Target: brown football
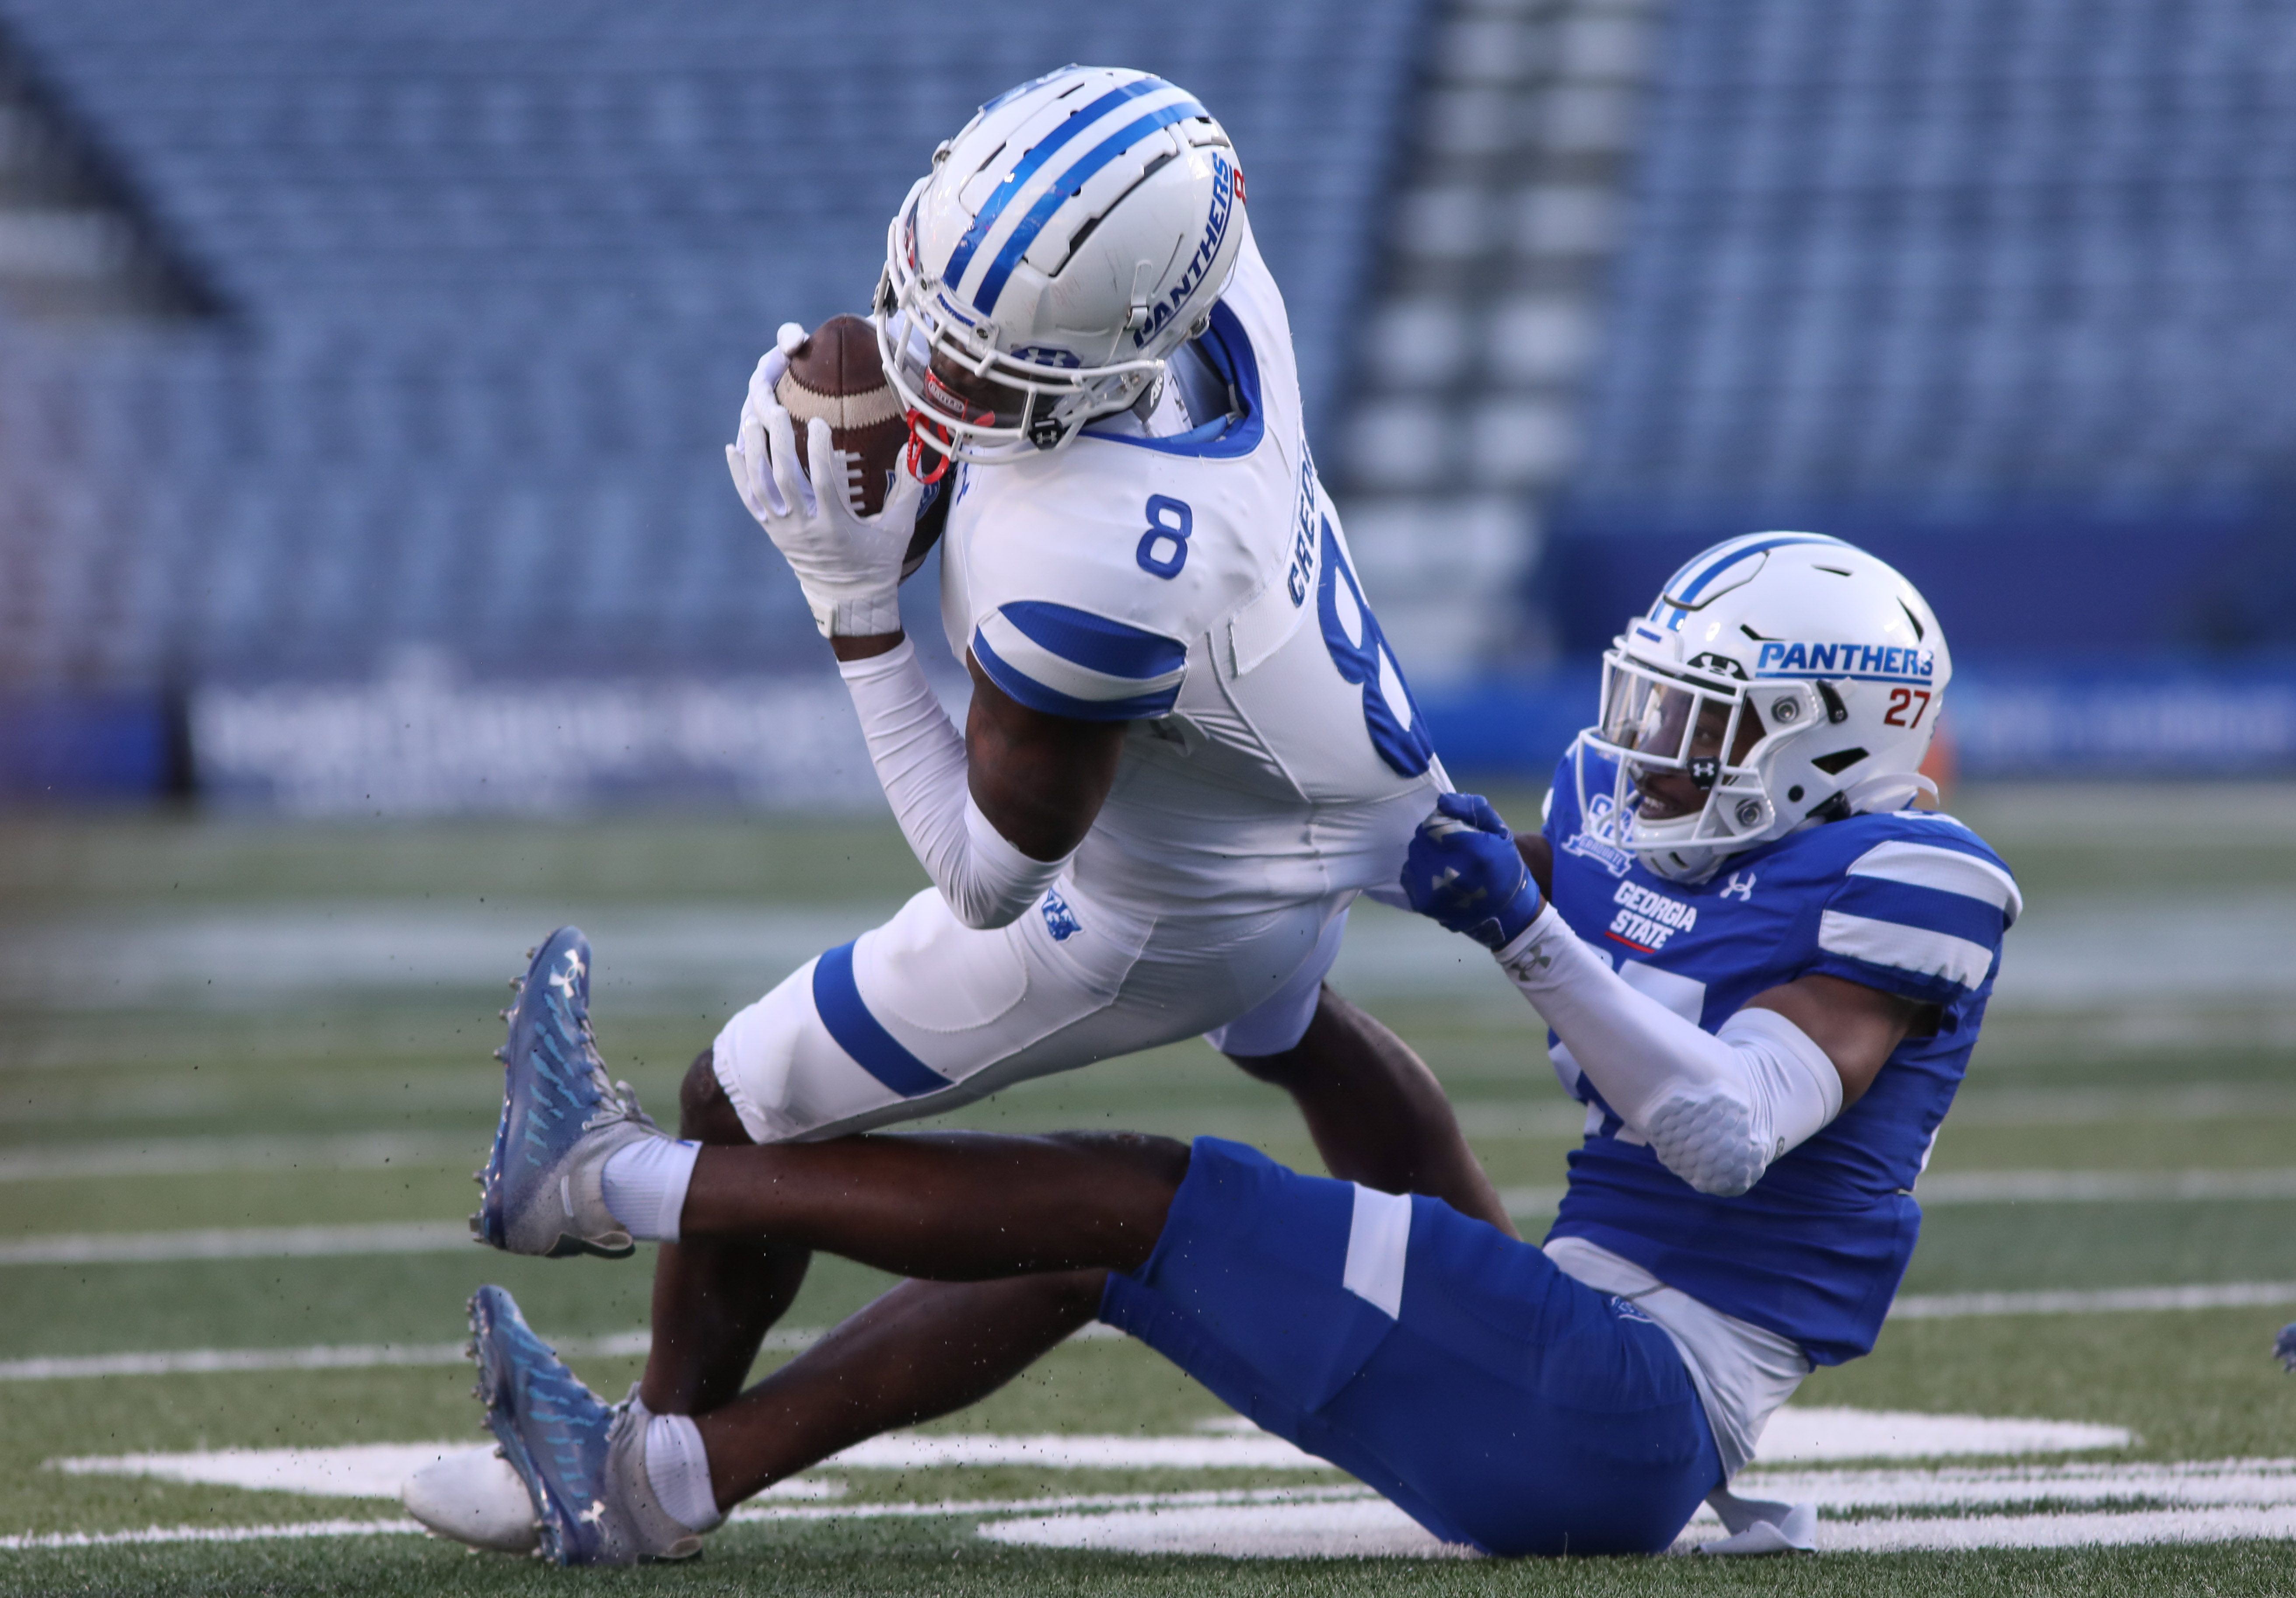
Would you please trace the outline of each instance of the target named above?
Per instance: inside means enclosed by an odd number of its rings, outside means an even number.
[[[884,375],[873,325],[862,316],[842,314],[833,316],[788,351],[788,368],[775,387],[775,398],[790,413],[799,440],[800,470],[809,471],[805,443],[809,421],[816,416],[827,419],[845,480],[841,486],[849,505],[861,516],[879,512],[907,444],[908,430],[898,397]],[[924,516],[904,561],[903,577],[912,574],[922,563],[939,534],[943,518]]]

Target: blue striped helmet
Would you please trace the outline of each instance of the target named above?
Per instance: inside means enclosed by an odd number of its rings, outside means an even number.
[[[1923,598],[1903,576],[1866,551],[1823,534],[1784,531],[1745,535],[1704,550],[1672,575],[1646,614],[1631,619],[1605,655],[1599,718],[1576,745],[1581,814],[1599,817],[1611,844],[1635,852],[1652,873],[1677,881],[1700,882],[1728,857],[1812,824],[1854,813],[1897,810],[1932,784],[1920,774],[1953,667],[1943,631]],[[1588,793],[1588,756],[1608,763],[1607,793]]]
[[[1166,356],[1201,328],[1229,280],[1244,237],[1243,184],[1229,140],[1216,119],[1186,91],[1140,70],[1069,66],[998,95],[935,152],[931,171],[912,189],[889,228],[887,260],[874,312],[886,370],[929,449],[949,458],[986,462],[1019,459],[1066,444],[1087,420],[1129,406],[1160,377]]]

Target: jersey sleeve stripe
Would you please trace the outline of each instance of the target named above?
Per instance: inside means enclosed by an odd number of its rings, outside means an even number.
[[[1995,960],[1993,949],[1965,938],[1890,921],[1877,920],[1829,908],[1821,916],[1818,940],[1821,949],[1839,956],[1922,977],[1945,979],[1964,989],[1973,990],[1982,985]]]
[[[1018,604],[992,611],[977,626],[972,644],[974,657],[996,684],[1018,701],[1050,714],[1086,720],[1135,719],[1168,714],[1185,675],[1185,649],[1178,642],[1061,607],[1029,602],[1035,609],[1018,620],[1011,613]],[[1066,611],[1047,620],[1045,611]]]
[[[1985,901],[1957,893],[1877,878],[1851,876],[1826,900],[1826,906],[1853,915],[1956,937],[1990,950],[2000,944],[2006,924],[2004,911]]]
[[[2006,922],[2013,923],[2021,910],[2021,897],[2013,878],[2005,869],[1980,856],[1952,848],[1903,840],[1893,840],[1879,844],[1849,866],[1849,875],[1875,878],[1983,900],[2001,911]]]
[[[1006,660],[989,639],[994,615],[976,629],[971,652],[990,680],[1018,703],[1046,714],[1086,721],[1115,721],[1153,718],[1169,714],[1177,698],[1180,674],[1171,674],[1165,685],[1121,698],[1102,697],[1117,680],[1088,673],[1050,656],[1027,653],[1028,641],[1022,638],[1013,647],[1038,670],[1087,691],[1080,695],[1050,684]],[[1129,691],[1146,684],[1123,684]]]
[[[1176,680],[1185,667],[1187,648],[1180,641],[1076,608],[1044,601],[1016,601],[1002,605],[993,614],[1037,647],[1080,668],[1136,684],[1133,692],[1145,691],[1150,680],[1169,675]]]

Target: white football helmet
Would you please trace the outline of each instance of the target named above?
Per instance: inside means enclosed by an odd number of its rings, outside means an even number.
[[[1140,70],[1070,66],[1011,90],[985,105],[958,135],[935,151],[932,170],[913,187],[892,222],[873,313],[886,373],[910,414],[913,469],[918,436],[946,460],[1010,461],[1062,447],[1091,419],[1131,406],[1162,374],[1165,356],[1201,329],[1227,283],[1244,239],[1244,186],[1227,135],[1188,93]]]
[[[1735,538],[1702,552],[1671,577],[1647,615],[1632,619],[1604,656],[1599,722],[1578,740],[1576,774],[1582,816],[1603,813],[1588,809],[1588,754],[1616,763],[1607,798],[1619,846],[1632,850],[1654,875],[1685,883],[1705,880],[1729,856],[1815,822],[1855,813],[1898,810],[1934,785],[1920,774],[1952,668],[1945,637],[1930,607],[1905,577],[1872,555],[1832,537],[1771,531]],[[1669,774],[1684,777],[1703,796],[1703,805],[1670,815],[1636,779]]]

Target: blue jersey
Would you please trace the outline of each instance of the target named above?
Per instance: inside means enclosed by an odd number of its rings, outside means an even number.
[[[1554,850],[1554,903],[1564,920],[1632,985],[1711,1033],[1757,994],[1815,971],[1936,1005],[1935,1034],[1905,1040],[1864,1095],[1812,1138],[1776,1160],[1751,1192],[1734,1199],[1702,1195],[1663,1167],[1645,1143],[1612,1111],[1551,1036],[1557,1073],[1591,1113],[1552,1236],[1583,1236],[1716,1309],[1794,1340],[1820,1365],[1870,1352],[1915,1248],[1921,1216],[1911,1191],[1964,1072],[1997,971],[2003,935],[2021,906],[2010,872],[1977,836],[1949,816],[1916,811],[1858,815],[1807,829],[1734,856],[1695,887],[1659,879],[1620,847],[1609,818],[1611,766],[1588,756],[1591,822],[1580,814],[1572,754],[1557,774],[1544,832]]]

